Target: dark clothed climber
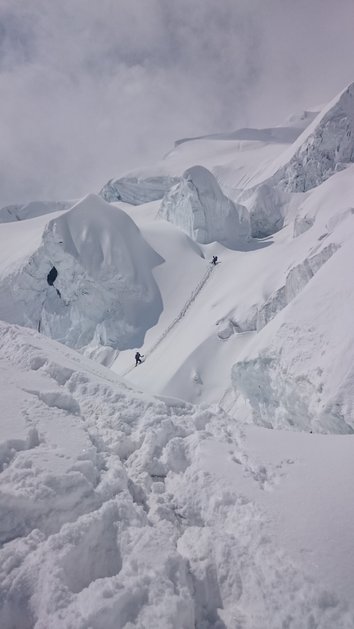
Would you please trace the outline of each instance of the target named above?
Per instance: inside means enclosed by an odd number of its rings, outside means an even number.
[[[142,355],[137,351],[135,355],[136,367],[139,364],[143,363],[142,362],[141,358],[143,358],[143,355]]]

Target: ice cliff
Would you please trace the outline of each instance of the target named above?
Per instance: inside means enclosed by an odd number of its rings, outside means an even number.
[[[152,268],[162,261],[161,257],[146,243],[134,222],[124,211],[114,208],[95,195],[89,195],[70,209],[48,222],[41,234],[37,234],[38,246],[27,256],[16,260],[2,274],[0,281],[0,293],[1,297],[0,318],[37,329],[48,336],[76,348],[81,348],[92,343],[120,349],[138,346],[142,344],[146,330],[157,322],[162,306],[160,294],[152,274]],[[16,223],[12,229],[21,228],[21,223]],[[43,230],[42,222],[36,231]]]
[[[109,202],[121,201],[129,203],[133,205],[138,205],[152,201],[162,199],[165,194],[171,187],[177,183],[178,177],[161,176],[141,178],[137,177],[125,177],[115,180],[111,180],[107,182],[100,192],[100,196],[105,200]]]

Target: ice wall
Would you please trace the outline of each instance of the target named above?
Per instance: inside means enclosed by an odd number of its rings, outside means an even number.
[[[166,192],[179,181],[177,177],[161,176],[141,178],[135,177],[125,177],[107,182],[100,192],[100,196],[105,200],[109,202],[113,202],[120,201],[129,203],[133,205],[138,205],[152,201],[162,199]]]
[[[236,204],[224,195],[214,175],[208,170],[202,166],[193,166],[185,171],[178,184],[171,189],[164,197],[159,213],[161,217],[175,224],[191,236],[195,241],[206,244],[215,241],[217,241],[234,248],[250,237],[250,226],[248,214],[244,207]]]
[[[141,346],[146,330],[156,323],[162,309],[161,296],[152,274],[152,268],[163,260],[145,241],[135,223],[125,212],[111,206],[95,195],[89,195],[67,212],[49,222],[44,231],[40,245],[32,254],[4,273],[0,282],[1,303],[0,308],[0,318],[34,328],[51,337],[73,347],[82,348],[90,344],[97,346],[103,345],[119,349]],[[47,278],[53,266],[58,272],[53,285],[48,285]]]

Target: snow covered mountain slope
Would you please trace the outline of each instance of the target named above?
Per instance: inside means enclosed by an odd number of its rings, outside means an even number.
[[[354,82],[331,101],[319,114],[298,138],[291,147],[284,152],[262,175],[266,178],[273,176],[272,183],[292,192],[304,192],[320,184],[338,170],[342,169],[344,165],[354,161]]]
[[[243,188],[246,184],[262,166],[261,170],[283,152],[285,147],[284,143],[266,142],[262,138],[262,129],[258,138],[250,140],[218,140],[209,138],[197,140],[191,140],[175,147],[161,160],[153,165],[133,171],[124,176],[128,179],[135,178],[140,181],[143,189],[143,183],[147,178],[181,177],[186,169],[199,164],[211,171],[217,179],[219,184],[227,195],[223,187],[233,189]]]
[[[305,192],[318,185],[354,159],[354,83],[336,97],[316,116],[311,112],[304,112],[303,116],[295,118],[292,125],[270,129],[242,129],[231,134],[208,136],[177,142],[174,150],[155,166],[130,173],[127,177],[141,182],[142,201],[148,200],[144,195],[144,180],[150,178],[180,177],[185,170],[198,164],[208,168],[217,179],[223,191],[232,201],[246,206],[250,214],[252,236],[265,237],[280,229],[293,206],[293,193]]]
[[[150,270],[163,261],[145,242],[134,222],[121,210],[114,208],[95,195],[90,195],[65,212],[60,213],[50,220],[47,215],[26,222],[8,223],[1,226],[2,237],[5,241],[1,254],[0,292],[1,296],[0,317],[4,320],[30,326],[71,346],[81,348],[92,343],[95,347],[106,346],[116,349],[131,347],[142,344],[147,328],[156,323],[162,309],[161,296]]]
[[[192,401],[219,402],[222,398],[236,418],[244,417],[269,426],[291,426],[321,431],[348,432],[352,430],[350,374],[344,379],[346,367],[352,359],[350,317],[351,266],[349,262],[353,245],[354,172],[352,166],[333,176],[312,192],[299,196],[303,201],[285,227],[271,238],[251,241],[245,251],[234,251],[216,244],[200,245],[205,261],[191,249],[188,255],[182,241],[177,240],[178,231],[174,226],[141,218],[149,212],[148,205],[131,211],[145,238],[166,261],[154,273],[162,294],[164,311],[159,323],[147,332],[143,350],[147,357],[146,363],[131,372],[132,356],[130,352],[121,352],[113,368],[136,385],[152,392],[175,396]],[[218,255],[220,262],[203,284],[213,254]],[[337,289],[345,284],[346,290],[338,295],[339,307],[335,309]],[[340,396],[342,407],[341,413],[335,411],[334,401]],[[288,327],[288,317],[295,307],[298,314]],[[331,374],[335,365],[341,365],[336,378]],[[306,387],[304,377],[309,369],[309,383]],[[341,359],[347,346],[347,362]],[[262,379],[269,365],[270,376]],[[323,411],[330,404],[332,411]],[[313,299],[318,289],[319,296]],[[303,390],[299,383],[302,377]]]
[[[329,299],[328,285],[336,295],[337,285],[331,269],[346,263],[339,273],[350,291],[349,251],[352,245],[353,171],[350,165],[307,192],[286,192],[264,178],[269,163],[284,150],[284,145],[256,140],[193,140],[177,146],[154,170],[160,176],[180,176],[180,169],[198,157],[223,183],[251,209],[253,234],[271,234],[266,238],[253,238],[235,250],[230,224],[219,219],[207,225],[207,240],[228,238],[228,247],[221,243],[198,244],[159,216],[160,200],[140,205],[106,203],[95,196],[83,201],[79,209],[25,221],[0,225],[1,251],[1,318],[31,326],[74,347],[86,348],[87,353],[108,365],[136,385],[148,391],[195,401],[224,404],[235,415],[243,417],[266,425],[280,425],[324,431],[352,431],[350,386],[343,372],[340,378],[332,378],[329,356],[342,365],[343,342],[331,332],[332,316],[324,313],[317,329],[301,316],[298,321],[287,319],[295,308],[297,313],[307,312],[309,321],[317,317],[312,307],[312,289],[316,289],[319,301]],[[351,116],[349,88],[317,117],[297,140],[301,147],[323,127],[335,137],[335,119],[339,125],[338,140],[342,148],[342,122]],[[199,187],[185,180],[179,195],[183,226],[192,216],[191,210],[202,200],[200,212],[212,218],[216,200],[225,199],[212,175],[208,176],[217,189],[215,196],[202,195]],[[309,367],[304,346],[299,342],[292,347],[286,331],[293,335],[296,327],[296,338],[307,338],[313,357],[309,386],[304,382],[305,397],[297,383]],[[148,357],[145,364],[133,371],[133,349],[137,348]],[[349,302],[339,296],[342,306],[339,317],[345,329]],[[54,266],[58,274],[51,287],[46,280]],[[139,239],[128,240],[122,220]],[[251,382],[256,382],[262,395],[262,409]],[[211,255],[219,255],[220,265],[210,268]],[[324,337],[328,340],[323,356],[317,355]],[[259,383],[254,371],[269,375]],[[206,171],[193,166],[189,171],[197,175]],[[267,356],[268,371],[263,369],[262,356]],[[318,144],[318,156],[326,145]],[[126,215],[135,220],[138,230]],[[289,353],[281,349],[289,344]],[[291,147],[292,155],[300,148]],[[351,328],[345,334],[350,340]]]
[[[352,629],[354,625],[353,496],[353,435],[354,427],[354,335],[353,330],[354,166],[351,162],[352,87],[325,108],[291,147],[284,145],[313,117],[309,115],[274,131],[242,129],[243,139],[208,138],[183,142],[154,167],[119,180],[119,204],[91,194],[70,208],[33,204],[3,214],[0,224],[0,334],[0,627],[6,629]],[[161,218],[161,190],[173,176],[180,182],[168,196],[180,214],[174,224]],[[240,198],[250,213],[253,238],[241,230]],[[146,360],[135,369],[134,354],[138,347]],[[228,211],[236,208],[236,224]]]
[[[257,173],[261,182],[261,172],[285,151],[286,145],[291,145],[302,132],[312,121],[318,112],[304,111],[299,114],[294,115],[283,125],[267,129],[240,129],[230,133],[208,135],[198,138],[188,138],[176,141],[175,146],[162,160],[155,164],[129,172],[125,176],[107,183],[103,188],[104,198],[109,201],[126,201],[135,205],[138,200],[142,203],[153,199],[146,196],[148,188],[167,186],[171,187],[170,181],[183,175],[184,171],[193,166],[200,164],[213,173],[227,196],[248,186],[248,182],[252,182]],[[124,196],[129,187],[128,197]],[[154,198],[162,198],[163,194]],[[121,197],[121,190],[125,190]],[[115,191],[116,184],[119,189]],[[134,189],[134,194],[129,191]]]
[[[274,426],[288,424],[315,429],[319,428],[335,432],[352,432],[354,428],[353,411],[354,394],[353,383],[353,366],[354,336],[350,322],[354,301],[352,274],[354,239],[354,165],[332,177],[313,191],[300,208],[295,224],[296,233],[308,228],[294,240],[294,245],[317,236],[318,246],[304,260],[289,271],[282,285],[272,292],[258,317],[259,333],[233,368],[233,381],[236,395],[248,400],[252,407],[254,420]]]
[[[0,363],[3,418],[1,432],[0,555],[0,622],[2,629],[85,629],[155,628],[178,629],[213,627],[252,629],[314,627],[318,629],[352,629],[354,609],[344,601],[353,601],[354,562],[348,561],[344,570],[338,570],[338,562],[351,552],[352,505],[348,481],[353,475],[353,459],[348,438],[300,435],[295,448],[291,433],[270,432],[266,440],[259,427],[243,436],[225,413],[203,409],[175,400],[152,399],[119,382],[112,372],[31,330],[0,323]],[[339,502],[331,530],[333,544],[318,533],[318,520],[333,507],[338,485],[346,488],[348,502]],[[287,518],[295,494],[298,501],[309,502],[306,530],[302,529],[300,517]],[[287,529],[279,545],[279,522],[287,521]],[[318,481],[327,475],[336,481],[325,486]],[[329,472],[328,461],[341,461]],[[324,565],[334,566],[333,570],[317,570]],[[259,448],[259,441],[266,444],[264,455]],[[326,457],[313,456],[322,448]],[[300,482],[305,473],[310,482]]]
[[[177,225],[198,242],[206,244],[214,241],[218,241],[232,248],[242,244],[250,235],[250,224],[247,210],[242,206],[235,204],[224,195],[212,173],[202,166],[195,166],[185,171],[179,183],[175,186],[165,195],[159,211],[159,215]]]

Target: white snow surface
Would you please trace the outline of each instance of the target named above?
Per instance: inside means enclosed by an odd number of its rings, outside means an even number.
[[[354,463],[348,437],[299,436],[297,446],[292,433],[268,433],[264,448],[257,448],[265,433],[243,433],[224,411],[197,407],[174,399],[154,399],[123,384],[107,369],[37,333],[8,324],[0,324],[0,357],[2,406],[1,449],[0,537],[3,545],[0,554],[0,622],[2,629],[99,629],[140,628],[175,629],[210,628],[275,629],[309,627],[351,629],[354,619],[353,601],[354,562],[348,560],[352,551],[351,526],[352,522],[351,479]],[[336,504],[336,517],[331,516],[331,542],[317,530],[319,519]],[[294,503],[294,495],[308,505],[306,527],[298,515],[291,519],[288,506]],[[335,501],[337,488],[344,483],[347,502]],[[346,557],[345,569],[340,571],[337,560]],[[341,465],[328,468],[328,461],[340,459]],[[320,484],[324,472],[333,483]],[[283,520],[286,524],[279,539],[279,528]]]
[[[147,331],[142,353],[146,354],[146,363],[132,370],[132,352],[120,352],[112,368],[137,386],[156,394],[175,396],[193,402],[221,403],[235,418],[270,426],[329,432],[351,432],[354,427],[352,408],[351,365],[353,361],[353,335],[351,323],[353,238],[354,234],[354,166],[334,175],[311,192],[299,195],[285,227],[271,238],[250,241],[244,250],[233,250],[214,243],[193,249],[189,240],[175,226],[148,218],[155,216],[157,203],[130,211],[140,226],[143,236],[165,261],[154,272],[165,307],[157,325]],[[218,255],[220,264],[211,268],[210,261],[212,254]]]
[[[195,166],[184,171],[180,182],[165,195],[159,211],[159,215],[177,225],[198,242],[206,244],[217,241],[231,247],[236,247],[250,236],[250,224],[247,210],[243,206],[237,205],[225,196],[212,173],[202,166]]]

